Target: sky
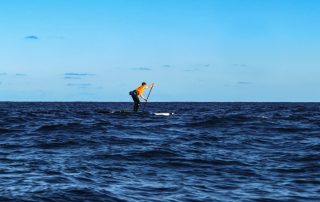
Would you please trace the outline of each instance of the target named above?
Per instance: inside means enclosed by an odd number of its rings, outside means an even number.
[[[320,102],[320,1],[316,0],[45,0],[0,0],[0,101],[95,101],[104,102],[132,101],[128,92],[139,86],[141,82],[155,83],[155,87],[150,97],[150,101],[194,101],[205,102],[209,101],[298,102]]]

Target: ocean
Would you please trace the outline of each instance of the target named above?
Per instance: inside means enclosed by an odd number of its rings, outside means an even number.
[[[49,201],[170,201],[220,201],[224,202],[239,201],[249,202],[280,201],[320,201],[320,103],[148,103],[145,113],[131,113],[132,103],[27,103],[1,102],[0,107],[0,201],[26,201],[30,202]],[[175,113],[169,116],[155,115],[155,112]]]

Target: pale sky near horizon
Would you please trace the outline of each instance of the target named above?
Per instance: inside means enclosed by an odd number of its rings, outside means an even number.
[[[0,0],[0,101],[131,101],[128,92],[138,86],[142,81],[155,82],[156,86],[149,101],[301,101],[320,102],[320,68],[320,1],[314,0],[103,0]]]

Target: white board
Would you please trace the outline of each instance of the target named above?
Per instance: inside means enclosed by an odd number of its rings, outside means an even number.
[[[154,113],[154,115],[161,116],[167,116],[174,115],[174,113],[160,112],[162,113],[158,112],[160,113]]]

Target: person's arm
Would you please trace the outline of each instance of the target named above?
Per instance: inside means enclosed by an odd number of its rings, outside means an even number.
[[[142,93],[141,95],[138,95],[145,101],[147,101],[147,99],[143,97]]]
[[[154,87],[154,83],[153,83],[149,85],[148,84],[147,88],[151,88]]]
[[[150,84],[152,85],[147,85],[146,88],[152,88],[154,85],[154,83]],[[147,99],[143,97],[142,93],[141,95],[138,95],[145,101],[147,101]]]

